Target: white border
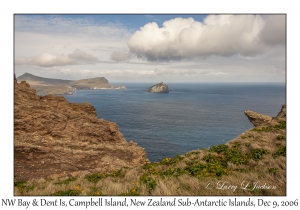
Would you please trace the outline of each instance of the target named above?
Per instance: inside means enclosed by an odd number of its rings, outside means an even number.
[[[203,13],[212,13],[216,14],[223,13],[286,13],[287,17],[287,122],[287,147],[288,151],[287,174],[287,197],[270,197],[264,198],[270,200],[295,200],[299,196],[300,182],[296,179],[300,172],[299,167],[299,146],[300,136],[298,132],[299,128],[298,120],[299,114],[298,108],[300,104],[299,95],[299,73],[300,69],[298,65],[299,55],[299,16],[296,1],[264,1],[260,0],[244,1],[236,0],[224,1],[220,0],[216,1],[198,1],[194,0],[176,1],[164,2],[160,0],[145,1],[137,0],[117,1],[113,0],[107,1],[96,1],[86,0],[81,2],[56,0],[48,1],[26,0],[28,1],[17,0],[11,1],[5,0],[1,2],[0,24],[1,26],[1,58],[2,63],[0,73],[0,85],[2,92],[0,113],[1,119],[0,124],[1,134],[0,159],[1,163],[0,184],[0,209],[7,209],[8,207],[1,207],[1,199],[16,198],[20,197],[13,197],[13,91],[13,14],[18,13]],[[23,199],[31,200],[32,196]],[[215,200],[218,197],[211,197]],[[111,209],[120,209],[118,208],[108,208]],[[210,197],[201,197],[203,199]],[[242,200],[244,197],[238,197]],[[258,199],[256,196],[252,199]],[[140,197],[141,200],[146,198]]]

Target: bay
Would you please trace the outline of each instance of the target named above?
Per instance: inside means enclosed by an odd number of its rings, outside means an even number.
[[[150,93],[144,91],[153,84],[147,83],[123,83],[118,84],[114,83],[114,85],[125,85],[127,89],[123,90],[78,90],[72,95],[65,96],[68,101],[78,103],[89,102],[96,108],[98,117],[110,121],[116,122],[127,141],[132,140],[138,143],[138,145],[146,149],[147,156],[151,162],[160,160],[166,157],[175,157],[176,155],[183,154],[194,149],[205,148],[226,142],[234,138],[244,131],[253,127],[252,125],[244,114],[244,110],[251,110],[272,116],[276,116],[281,108],[282,104],[286,103],[286,86],[282,83],[212,83],[190,84],[168,83],[170,93]]]

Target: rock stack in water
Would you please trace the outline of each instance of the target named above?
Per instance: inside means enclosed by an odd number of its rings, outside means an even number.
[[[150,87],[146,90],[146,92],[161,93],[169,93],[169,89],[167,84],[165,84],[162,82],[160,83],[159,83]]]
[[[49,95],[45,96],[38,96],[35,90],[30,88],[29,84],[24,81],[19,84],[15,77],[14,84],[14,177],[15,181],[37,178],[53,178],[67,176],[77,177],[77,176],[89,173],[95,173],[118,169],[124,166],[137,166],[150,162],[146,157],[146,151],[133,142],[127,142],[120,131],[116,123],[110,122],[103,119],[98,119],[95,108],[89,103],[76,104],[70,103],[62,96]]]

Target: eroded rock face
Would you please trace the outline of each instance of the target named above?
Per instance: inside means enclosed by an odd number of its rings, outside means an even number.
[[[272,118],[272,117],[258,113],[253,111],[247,110],[246,112],[245,110],[245,115],[247,116],[249,120],[255,127],[267,124],[271,122]]]
[[[267,126],[276,124],[276,123],[281,120],[279,119],[286,118],[286,104],[282,105],[282,109],[281,110],[276,117],[273,117],[255,112],[253,111],[247,110],[244,112],[246,116],[247,116],[249,120],[255,127],[262,126]]]
[[[28,83],[24,82],[18,83],[15,78],[14,87],[14,164],[15,180],[27,180],[35,178],[54,176],[78,175],[84,173],[94,173],[118,169],[123,166],[135,166],[144,164],[148,162],[145,150],[135,143],[126,141],[116,124],[102,119],[97,119],[96,111],[94,107],[88,103],[78,104],[70,103],[62,96],[49,95],[45,96],[38,96],[35,90],[31,89]]]
[[[169,89],[167,84],[163,84],[163,82],[161,83],[159,83],[150,87],[145,91],[147,92],[162,93],[169,93]]]

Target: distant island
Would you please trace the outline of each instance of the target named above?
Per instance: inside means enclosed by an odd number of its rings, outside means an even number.
[[[31,87],[36,90],[39,95],[56,94],[73,94],[73,92],[77,90],[90,89],[126,89],[126,87],[124,86],[114,86],[108,82],[108,80],[104,77],[99,77],[87,79],[77,80],[67,80],[47,78],[36,76],[32,74],[28,73],[25,73],[17,78],[19,82],[20,81],[25,81],[30,84]]]
[[[165,84],[162,82],[157,84],[156,84],[150,87],[146,90],[146,92],[161,93],[169,93],[169,89],[167,84]]]

